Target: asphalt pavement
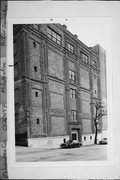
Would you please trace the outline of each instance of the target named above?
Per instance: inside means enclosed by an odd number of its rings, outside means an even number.
[[[16,146],[16,161],[19,162],[37,162],[42,161],[46,162],[61,161],[102,161],[107,160],[107,145],[91,145],[87,146],[83,146],[79,148],[62,149],[60,148],[42,148],[32,148],[28,147]]]

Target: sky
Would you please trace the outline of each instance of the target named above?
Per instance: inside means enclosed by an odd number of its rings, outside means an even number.
[[[88,46],[91,47],[97,45],[95,44],[100,44],[104,50],[105,49],[107,52],[110,48],[110,20],[107,18],[83,18],[81,19],[77,18],[75,19],[69,20],[69,19],[65,21],[65,25],[67,25],[67,29],[73,34],[74,34],[78,35],[78,39],[80,40]]]

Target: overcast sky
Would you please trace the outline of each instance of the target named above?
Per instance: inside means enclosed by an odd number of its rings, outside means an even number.
[[[73,20],[68,20],[64,23],[67,25],[67,28],[71,33],[76,34],[78,35],[78,39],[80,40],[88,46],[93,46],[97,44],[99,44],[107,51],[109,50],[110,46],[110,23],[109,19],[105,18],[91,18],[77,19],[77,18]]]

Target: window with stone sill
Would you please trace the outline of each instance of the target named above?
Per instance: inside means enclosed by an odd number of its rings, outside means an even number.
[[[47,27],[47,34],[50,39],[60,45],[61,45],[62,39],[60,35],[53,30],[51,28]]]
[[[77,111],[75,110],[71,110],[71,119],[74,121],[78,120],[77,119]]]
[[[87,64],[89,63],[89,56],[85,55],[87,54],[81,53],[82,61]]]
[[[75,82],[76,80],[76,75],[75,71],[74,71],[70,69],[69,70],[69,79]]]
[[[92,60],[92,62],[91,66],[95,69],[97,69],[97,62],[94,60]]]
[[[74,53],[74,46],[72,44],[68,43],[68,51],[71,51],[69,52]]]
[[[76,90],[72,89],[70,89],[70,97],[74,99],[76,99]]]

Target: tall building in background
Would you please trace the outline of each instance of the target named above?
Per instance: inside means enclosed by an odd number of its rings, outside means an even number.
[[[27,24],[25,25],[14,25],[13,29],[14,41],[14,65],[15,109],[15,126],[16,144],[27,145],[33,147],[53,146],[56,147],[65,139],[76,139],[83,142],[83,144],[92,144],[94,140],[94,125],[93,121],[94,115],[94,111],[91,102],[102,98],[106,100],[106,65],[105,67],[106,59],[106,52],[98,45],[94,47],[88,47],[78,39],[77,35],[74,35],[68,31],[66,25],[56,24]],[[103,135],[102,132],[107,130],[106,117],[99,126],[99,136]]]

